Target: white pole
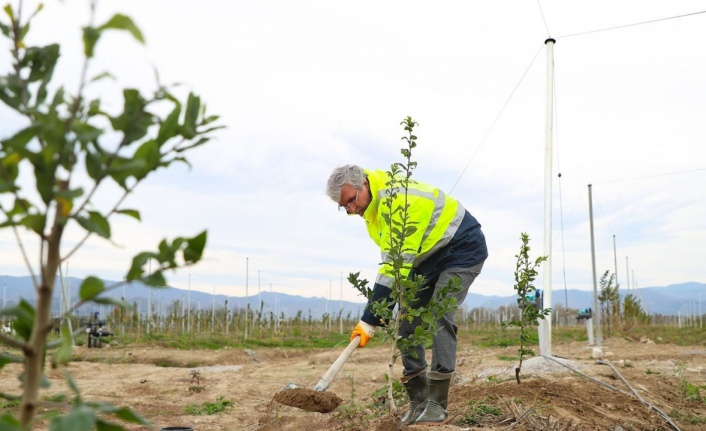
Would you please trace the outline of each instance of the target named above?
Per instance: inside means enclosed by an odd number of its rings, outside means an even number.
[[[588,340],[590,346],[594,345],[593,323],[593,318],[588,318],[590,319],[586,319],[586,326],[587,330]]]
[[[191,325],[190,312],[191,306],[190,308],[191,302],[190,298],[191,286],[191,274],[189,274],[188,281],[188,285],[187,306],[187,333],[191,334]]]
[[[215,328],[215,295],[216,297],[215,290],[215,284],[213,287],[212,306],[212,322],[211,332],[214,332]]]
[[[275,301],[275,333],[279,333],[279,326],[278,307],[278,296],[275,292],[274,303]]]
[[[151,297],[152,289],[148,287],[147,290],[148,295],[147,302],[147,326],[146,333],[148,334],[150,333],[151,319]],[[148,271],[151,276],[151,259],[152,258],[148,259],[149,267]]]
[[[613,241],[614,257],[615,277],[615,281],[617,286],[619,286],[618,275],[617,257],[616,250],[616,237],[617,236],[613,235]]]
[[[553,47],[556,41],[551,38],[545,40],[546,50],[546,67],[547,71],[546,82],[545,141],[544,210],[544,255],[548,257],[543,268],[544,277],[543,302],[543,308],[550,308],[552,304],[552,285],[551,281],[552,267],[552,171],[553,159],[552,153],[553,121]],[[551,347],[551,338],[552,316],[550,312],[545,319],[540,319],[539,334],[540,354],[547,356],[552,356]]]
[[[590,184],[588,185],[589,207],[590,235],[593,282],[594,306],[593,306],[596,319],[595,325],[596,329],[596,344],[598,348],[602,347],[601,315],[602,313],[599,304],[597,288],[597,281],[595,257],[594,231],[593,224],[592,199],[592,189]]]
[[[248,286],[248,268],[249,258],[246,258],[246,289],[245,300],[246,304],[245,309],[245,321],[244,338],[247,339],[248,337],[248,331],[249,309]]]
[[[343,333],[342,318],[342,300],[343,284],[343,280],[342,271],[340,274],[340,297],[339,318],[339,333],[341,334]]]

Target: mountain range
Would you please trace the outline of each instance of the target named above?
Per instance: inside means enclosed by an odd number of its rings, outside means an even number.
[[[361,302],[344,301],[322,297],[306,297],[273,292],[262,292],[245,297],[218,295],[170,287],[157,289],[150,288],[140,283],[132,283],[108,293],[107,296],[119,299],[123,298],[130,304],[136,304],[142,313],[146,313],[149,303],[152,310],[161,313],[167,312],[178,302],[178,307],[184,307],[185,303],[190,302],[192,310],[219,308],[227,307],[231,309],[244,308],[247,302],[255,312],[261,307],[264,314],[268,316],[271,312],[288,317],[293,317],[299,312],[303,318],[318,318],[327,313],[337,316],[340,309],[344,317],[354,318],[362,313],[365,303]],[[660,287],[648,287],[630,290],[620,290],[621,296],[630,293],[639,299],[644,309],[650,314],[673,315],[702,315],[702,301],[706,302],[706,284],[698,282],[686,282]],[[11,306],[23,298],[33,304],[35,297],[31,277],[0,276],[0,286],[2,286],[2,306]],[[568,309],[581,309],[593,307],[593,291],[570,289],[553,289],[553,305],[564,307],[568,304]],[[482,308],[494,309],[498,307],[516,304],[516,296],[483,295],[469,292],[464,304],[465,309]],[[75,278],[66,278],[64,282],[70,294],[70,304],[77,302],[78,288],[83,280]],[[58,280],[54,291],[53,312],[58,314],[61,309],[62,288]],[[90,314],[103,308],[95,304],[86,304],[79,309],[79,314]],[[106,285],[111,285],[117,282],[105,280]]]

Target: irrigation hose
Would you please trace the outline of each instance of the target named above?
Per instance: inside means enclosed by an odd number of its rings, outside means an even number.
[[[603,365],[609,365],[620,378],[632,391],[632,393],[627,392],[590,376],[575,369],[549,356],[542,355],[543,358],[553,361],[560,365],[565,367],[577,374],[594,382],[620,393],[630,397],[635,397],[650,409],[655,411],[657,413],[677,431],[680,431],[679,427],[662,411],[651,403],[647,403],[627,382],[620,373],[616,370],[614,366],[606,361],[598,360],[597,363]]]

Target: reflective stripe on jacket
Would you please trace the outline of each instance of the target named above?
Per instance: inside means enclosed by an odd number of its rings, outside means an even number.
[[[413,267],[418,267],[431,255],[448,244],[454,236],[465,215],[466,211],[458,201],[437,188],[427,184],[411,180],[406,195],[403,189],[398,187],[396,196],[391,203],[393,220],[401,224],[403,211],[393,211],[408,205],[407,226],[416,229],[405,237],[402,255],[405,265],[400,274],[406,277]],[[371,192],[371,202],[364,214],[368,232],[373,241],[380,247],[382,256],[380,269],[375,283],[388,287],[392,285],[390,249],[391,245],[391,236],[390,227],[385,216],[391,212],[386,198],[390,195],[389,174],[381,170],[370,171],[365,169]],[[394,222],[392,228],[396,227]]]

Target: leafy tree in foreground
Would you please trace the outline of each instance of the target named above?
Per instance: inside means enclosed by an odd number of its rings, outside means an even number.
[[[519,328],[519,334],[520,348],[518,349],[519,359],[519,364],[515,369],[516,383],[521,384],[520,375],[523,360],[526,355],[533,356],[535,352],[526,346],[530,339],[530,335],[529,328],[539,326],[539,319],[543,319],[551,312],[551,308],[546,308],[540,309],[534,306],[534,297],[537,293],[533,283],[537,275],[537,269],[541,263],[547,260],[547,256],[541,256],[537,258],[532,262],[529,257],[529,236],[525,233],[521,233],[521,239],[522,243],[519,254],[515,256],[517,260],[516,265],[516,269],[514,275],[516,283],[514,286],[518,296],[518,304],[520,311],[520,317],[516,320],[502,322],[503,327],[515,327]]]
[[[35,288],[36,306],[22,300],[17,306],[2,310],[2,315],[13,319],[16,335],[0,334],[0,341],[20,354],[0,353],[0,367],[12,362],[23,363],[21,395],[1,394],[6,399],[20,399],[18,415],[6,414],[0,417],[0,430],[28,430],[32,428],[40,405],[39,390],[50,383],[43,372],[49,354],[52,367],[61,367],[71,359],[73,334],[64,328],[60,341],[53,346],[47,343],[52,324],[50,317],[52,296],[58,270],[92,235],[111,240],[110,218],[125,216],[140,220],[140,210],[123,206],[124,199],[153,172],[177,162],[188,163],[184,152],[208,142],[218,116],[207,116],[199,98],[191,93],[183,103],[162,86],[153,95],[144,95],[134,89],[123,89],[124,104],[119,112],[113,113],[103,109],[100,98],[85,99],[85,89],[110,73],[98,73],[95,78],[88,78],[99,39],[110,30],[127,31],[139,42],[144,42],[142,34],[129,17],[118,14],[99,26],[91,22],[83,28],[84,59],[77,94],[70,94],[61,85],[50,84],[61,53],[60,45],[30,46],[30,21],[42,10],[42,4],[26,19],[20,0],[16,7],[6,5],[0,23],[0,32],[11,41],[10,55],[1,57],[0,65],[12,65],[8,70],[0,70],[0,100],[17,115],[16,132],[0,138],[0,228],[12,231]],[[88,276],[79,288],[80,301],[67,314],[86,302],[126,305],[101,295],[125,283],[138,281],[156,287],[166,286],[164,271],[199,262],[207,240],[205,231],[195,236],[161,241],[156,251],[142,252],[135,256],[121,284],[106,287],[98,276]],[[108,421],[109,414],[127,422],[146,423],[145,419],[128,409],[84,400],[70,375],[65,373],[68,386],[75,394],[76,401],[69,412],[52,420],[49,430],[118,430],[124,428]],[[35,262],[26,250],[27,238],[38,241],[39,257]],[[65,234],[74,230],[80,232],[81,240],[74,244],[66,244]],[[114,201],[106,208],[100,204],[111,197]],[[151,271],[146,271],[146,264],[152,260]],[[95,2],[90,2],[91,11],[95,11]],[[169,112],[163,118],[158,112]]]

